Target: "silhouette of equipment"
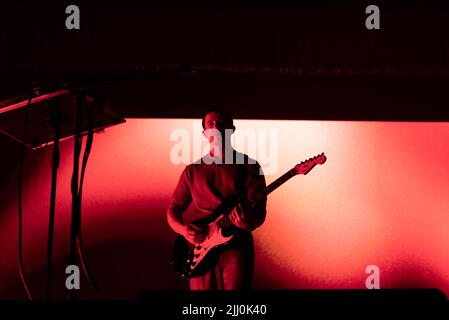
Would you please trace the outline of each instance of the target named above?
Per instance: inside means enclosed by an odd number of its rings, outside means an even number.
[[[102,295],[100,289],[88,267],[83,256],[81,230],[81,206],[83,181],[88,158],[92,145],[94,133],[100,132],[109,127],[124,123],[125,119],[116,114],[108,108],[108,103],[85,88],[63,88],[55,90],[34,89],[31,94],[20,96],[0,102],[0,133],[22,144],[24,158],[26,148],[34,150],[53,145],[49,225],[48,233],[46,295],[46,300],[51,299],[52,258],[57,176],[57,171],[59,167],[59,145],[61,141],[74,138],[74,158],[71,188],[72,194],[72,209],[70,243],[70,265],[76,265],[76,256],[78,255],[82,267],[88,279],[98,294]],[[31,295],[22,272],[22,233],[21,192],[19,192],[19,268],[25,288],[30,299]],[[83,138],[87,134],[87,139],[82,163],[81,174],[79,174],[79,160]],[[21,189],[21,181],[23,162],[22,158],[20,173],[19,191]],[[68,290],[68,299],[74,299],[73,290]]]

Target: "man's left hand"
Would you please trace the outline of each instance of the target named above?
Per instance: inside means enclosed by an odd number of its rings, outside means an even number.
[[[230,217],[231,222],[239,228],[245,230],[250,230],[250,228],[246,221],[245,220],[243,213],[243,208],[241,204],[238,204],[232,211],[229,217]]]

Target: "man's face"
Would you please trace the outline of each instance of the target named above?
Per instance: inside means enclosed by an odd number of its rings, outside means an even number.
[[[204,126],[205,124],[205,130],[210,129],[216,129],[223,133],[225,129],[232,129],[232,125],[228,118],[224,115],[218,112],[210,112],[212,113],[208,113],[205,117]]]
[[[206,114],[204,121],[204,133],[209,142],[211,142],[215,139],[210,139],[215,135],[214,132],[215,130],[219,131],[221,135],[221,137],[225,137],[225,130],[228,129],[233,129],[233,126],[231,122],[226,116],[219,112],[213,112]]]

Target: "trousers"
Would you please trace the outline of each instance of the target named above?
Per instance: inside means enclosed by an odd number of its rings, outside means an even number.
[[[220,253],[216,262],[209,270],[208,272],[203,275],[196,277],[190,278],[190,290],[244,290],[251,289],[254,266],[254,247],[252,243],[249,245],[245,245],[244,247],[227,249]]]

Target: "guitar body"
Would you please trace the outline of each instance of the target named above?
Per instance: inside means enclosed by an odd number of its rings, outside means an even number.
[[[239,229],[234,225],[221,228],[220,221],[229,214],[239,201],[235,196],[222,202],[209,217],[194,222],[194,224],[202,228],[208,227],[208,234],[205,240],[199,245],[194,245],[189,242],[182,236],[178,235],[175,241],[171,262],[174,266],[179,277],[183,279],[188,279],[192,277],[198,276],[207,272],[217,257],[216,253],[227,245],[234,237],[234,233]]]

